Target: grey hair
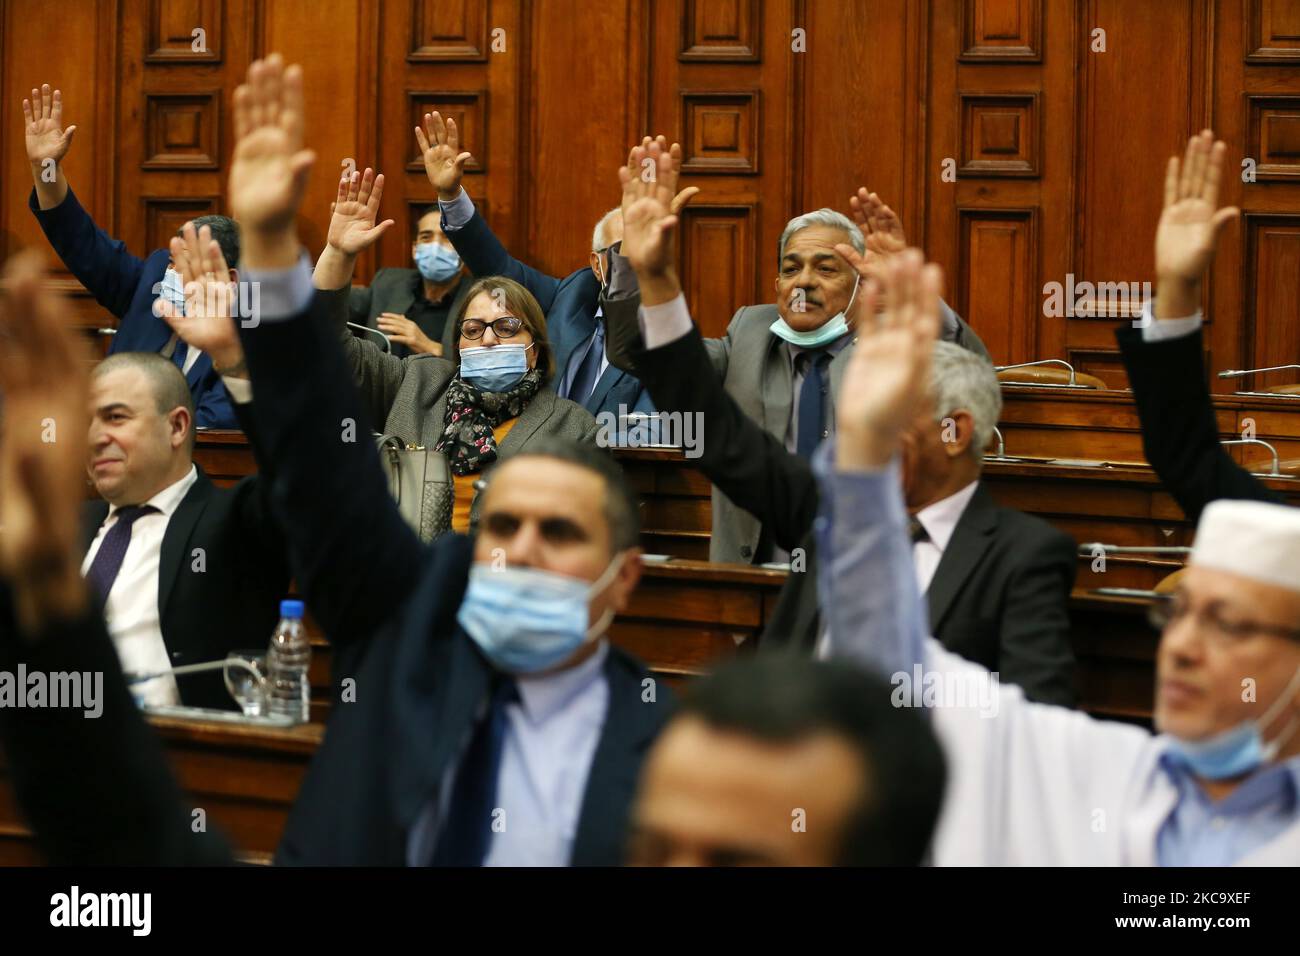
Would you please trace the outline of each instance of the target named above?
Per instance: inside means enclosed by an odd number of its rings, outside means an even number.
[[[778,262],[782,261],[787,243],[794,234],[806,228],[817,226],[827,226],[848,232],[850,243],[859,254],[865,253],[865,240],[862,232],[858,225],[841,213],[826,207],[794,217],[788,222],[779,239]]]
[[[607,224],[617,215],[621,215],[621,207],[616,207],[611,209],[600,218],[593,231],[591,251],[597,252],[604,248],[608,243],[602,242]]]
[[[967,410],[973,418],[973,434],[970,449],[977,462],[982,462],[985,450],[991,439],[1002,408],[1002,393],[993,365],[984,358],[951,342],[941,341],[935,343],[931,374],[931,392],[934,397],[935,420],[940,421],[959,410]]]

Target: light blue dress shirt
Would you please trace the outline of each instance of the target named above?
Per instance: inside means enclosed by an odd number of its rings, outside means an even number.
[[[595,653],[577,666],[541,677],[516,676],[520,701],[506,706],[507,725],[497,786],[494,827],[484,864],[488,866],[565,866],[569,864],[591,766],[608,710],[609,690],[604,671],[609,646],[603,639]],[[408,836],[407,865],[424,866],[432,859],[441,822],[446,816],[460,757],[445,770],[437,795],[428,802]],[[469,742],[468,735],[459,748],[462,755]]]

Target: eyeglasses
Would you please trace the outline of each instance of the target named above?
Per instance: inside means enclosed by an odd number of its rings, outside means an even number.
[[[1207,633],[1220,645],[1233,645],[1255,635],[1268,635],[1300,642],[1300,629],[1290,629],[1249,620],[1237,621],[1225,620],[1217,604],[1212,603],[1197,614]],[[1148,610],[1148,621],[1158,630],[1163,630],[1192,612],[1189,601],[1181,594],[1162,596]]]
[[[460,328],[460,334],[466,338],[472,340],[480,339],[489,325],[498,339],[510,338],[518,334],[523,325],[521,319],[511,316],[502,316],[489,323],[476,319],[469,319],[462,322]]]

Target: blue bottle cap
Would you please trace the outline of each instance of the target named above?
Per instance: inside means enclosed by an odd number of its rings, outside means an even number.
[[[280,616],[283,618],[302,619],[304,612],[304,603],[300,600],[286,599],[281,601],[280,606]]]

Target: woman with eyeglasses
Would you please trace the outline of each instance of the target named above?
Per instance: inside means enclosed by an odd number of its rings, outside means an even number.
[[[356,254],[374,243],[392,222],[375,223],[384,180],[367,169],[352,182],[340,182],[326,248],[316,265],[312,283],[327,300],[373,426],[413,444],[445,453],[454,481],[452,530],[469,532],[476,480],[495,462],[526,449],[529,443],[548,436],[595,443],[599,427],[590,412],[548,389],[556,371],[542,311],[534,296],[518,283],[502,276],[478,279],[463,298],[461,309],[450,317],[458,334],[452,351],[445,357],[417,354],[399,358],[385,351],[377,337],[355,338],[347,326],[350,286]]]

